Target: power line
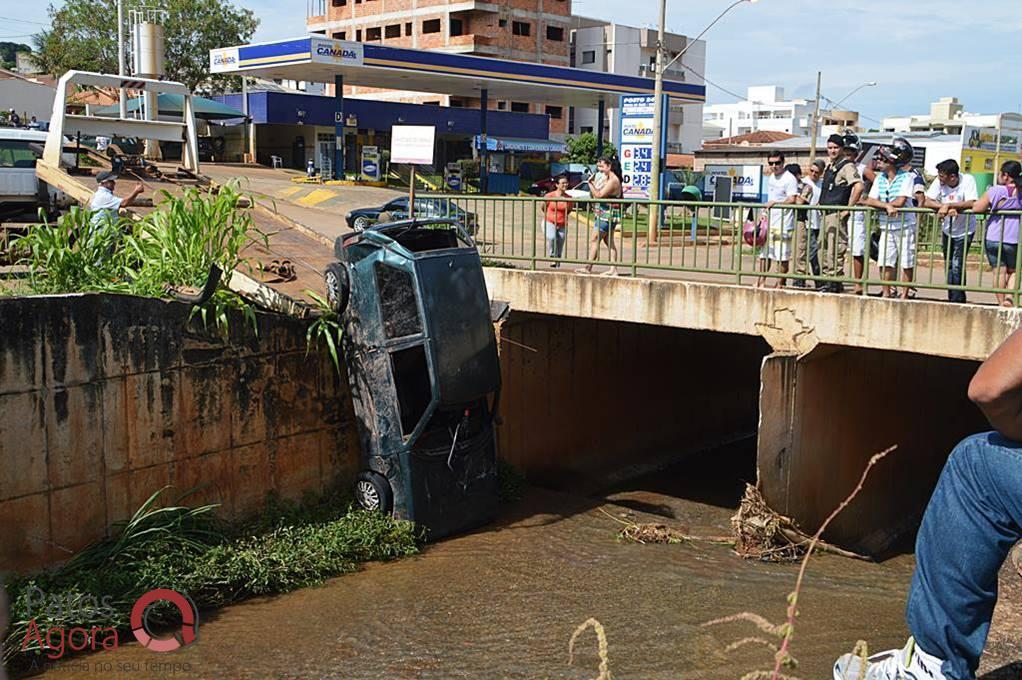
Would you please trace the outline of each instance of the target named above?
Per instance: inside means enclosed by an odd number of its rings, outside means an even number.
[[[39,22],[28,20],[19,19],[11,17],[0,16],[0,20],[11,21],[21,23],[34,24],[44,26],[50,26],[49,22]]]

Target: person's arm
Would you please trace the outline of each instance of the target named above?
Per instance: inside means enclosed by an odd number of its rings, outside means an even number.
[[[969,385],[968,396],[980,409],[989,421],[992,427],[1005,437],[1014,441],[1022,441],[1022,331],[1016,331],[982,364]]]
[[[128,196],[123,199],[120,206],[122,208],[128,207],[132,205],[134,201],[143,191],[143,186],[141,183],[137,183]]]
[[[975,201],[972,207],[973,212],[978,213],[985,213],[990,210],[991,204],[989,193],[985,193],[980,198]]]

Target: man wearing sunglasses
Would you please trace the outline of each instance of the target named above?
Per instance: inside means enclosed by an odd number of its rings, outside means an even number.
[[[791,254],[791,241],[794,230],[795,215],[793,209],[779,209],[774,206],[796,204],[799,193],[798,180],[786,169],[784,155],[780,153],[773,153],[768,158],[769,177],[768,182],[768,201],[766,208],[769,226],[767,241],[759,253],[760,272],[769,272],[771,261],[777,262],[779,272],[785,275],[788,271]],[[776,279],[775,287],[784,287],[784,278]],[[766,277],[760,276],[756,286],[763,287]]]

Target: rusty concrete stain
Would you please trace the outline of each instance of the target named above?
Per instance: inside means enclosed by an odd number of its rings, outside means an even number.
[[[324,489],[324,484],[350,484],[358,467],[359,449],[347,381],[323,377],[334,370],[328,359],[306,352],[305,323],[277,315],[258,315],[258,336],[240,316],[235,317],[227,342],[191,319],[187,305],[119,295],[88,294],[0,299],[0,449],[0,571],[35,569],[67,558],[67,551],[102,537],[109,524],[128,517],[144,499],[164,485],[208,485],[228,516],[254,513],[271,491],[292,498]]]

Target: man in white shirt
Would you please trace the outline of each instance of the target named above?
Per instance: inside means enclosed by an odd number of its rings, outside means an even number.
[[[799,193],[798,181],[785,168],[784,154],[778,152],[768,156],[769,176],[767,189],[768,199],[766,210],[768,216],[769,230],[766,243],[759,252],[760,272],[770,272],[770,261],[778,261],[778,271],[783,274],[788,272],[791,253],[791,241],[795,225],[794,210],[776,208],[777,205],[790,205],[796,203]],[[756,287],[764,287],[767,277],[759,276]],[[784,278],[776,280],[775,287],[784,286]]]
[[[137,183],[128,196],[122,199],[113,194],[118,177],[115,173],[107,171],[99,174],[96,179],[99,186],[90,201],[89,209],[92,213],[91,224],[96,227],[104,220],[117,220],[119,208],[131,206],[134,200],[144,191],[142,183]]]
[[[965,257],[975,233],[976,227],[976,216],[959,214],[971,209],[979,197],[975,179],[970,175],[961,175],[958,163],[952,158],[937,164],[938,175],[926,192],[924,207],[936,210],[942,224],[942,245],[947,273],[947,284],[952,285],[965,285]],[[962,303],[966,302],[966,294],[964,290],[948,289],[948,301]]]

